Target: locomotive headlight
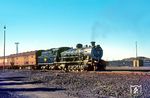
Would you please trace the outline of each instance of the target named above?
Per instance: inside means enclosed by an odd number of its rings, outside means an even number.
[[[97,63],[99,61],[94,60],[94,63]]]
[[[48,61],[47,60],[47,58],[44,58],[44,62]]]

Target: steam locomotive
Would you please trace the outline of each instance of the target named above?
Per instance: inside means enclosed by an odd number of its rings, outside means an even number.
[[[86,45],[84,48],[82,44],[78,44],[77,43],[76,48],[64,47],[57,48],[53,48],[49,50],[42,51],[41,56],[38,56],[38,63],[37,63],[39,68],[46,69],[55,69],[69,71],[81,71],[86,70],[88,71],[105,70],[106,66],[106,62],[105,61],[101,59],[103,55],[103,51],[100,45],[95,45],[95,41],[91,42],[91,46]]]
[[[77,43],[76,48],[66,47],[54,48],[47,50],[39,50],[14,54],[9,55],[4,58],[5,57],[0,57],[0,68],[6,68],[21,69],[25,68],[36,69],[47,69],[56,70],[75,71],[81,71],[85,70],[89,71],[96,70],[105,70],[106,64],[106,62],[105,61],[101,59],[103,55],[103,51],[100,45],[95,45],[95,42],[91,42],[92,45],[90,46],[87,45],[83,47],[83,45],[82,44],[78,44]]]

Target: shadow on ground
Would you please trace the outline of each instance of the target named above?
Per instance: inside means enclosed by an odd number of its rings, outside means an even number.
[[[37,84],[37,83],[44,83],[40,81],[32,81],[32,82],[17,82],[17,81],[23,81],[23,79],[25,79],[26,77],[0,77],[0,81],[1,83],[0,83],[0,86],[2,85],[3,87],[4,85],[25,85],[25,84]],[[14,82],[9,82],[9,81],[14,81]],[[8,82],[5,83],[5,81],[8,81]],[[16,82],[15,82],[16,81]]]
[[[31,84],[44,83],[40,81],[34,81],[32,82],[18,82],[20,83],[16,82],[4,83],[0,83],[0,87],[2,84],[2,86],[9,85],[20,85]],[[4,81],[5,81],[5,80],[4,79]]]
[[[67,89],[59,88],[0,88],[0,91],[4,91],[15,92],[22,91],[26,91],[30,92],[30,91],[34,92],[41,91],[58,91],[65,90]]]
[[[0,98],[19,98],[14,96],[13,96],[7,92],[0,91]],[[23,97],[22,96],[22,98],[23,98]],[[24,98],[25,98],[25,97],[24,96]]]
[[[23,82],[21,81],[27,77],[0,77],[0,82],[1,80],[0,86],[6,86],[11,85],[11,86],[15,85],[13,86],[18,85],[24,85],[31,84],[44,83],[40,81],[25,82]],[[47,88],[42,87],[38,88],[0,88],[0,93],[2,91],[15,92],[22,91],[26,91],[30,92],[33,91],[31,92],[37,91],[35,92],[40,91],[56,91],[65,90],[67,89],[59,88]],[[13,81],[14,82],[9,82],[9,81]],[[4,82],[7,81],[6,83]],[[18,82],[19,81],[21,82]]]
[[[22,79],[28,78],[26,77],[0,77],[0,81],[22,81]]]

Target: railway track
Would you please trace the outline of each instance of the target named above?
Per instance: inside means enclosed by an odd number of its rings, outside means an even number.
[[[150,67],[106,67],[106,71],[145,71],[149,72],[150,71]]]

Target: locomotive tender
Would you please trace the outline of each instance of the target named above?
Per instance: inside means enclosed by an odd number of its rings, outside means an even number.
[[[10,55],[6,57],[5,62],[5,67],[12,68],[25,68],[25,67],[37,69],[50,69],[57,70],[76,71],[81,71],[85,70],[89,71],[96,70],[105,70],[106,64],[106,62],[105,61],[101,59],[103,55],[103,51],[100,45],[95,45],[95,42],[91,42],[92,46],[85,45],[87,46],[83,47],[82,44],[77,44],[76,48],[64,47],[57,48],[53,48],[48,50],[41,50],[29,52],[22,53]],[[0,66],[2,67],[4,59],[2,58],[4,57],[0,57]]]

